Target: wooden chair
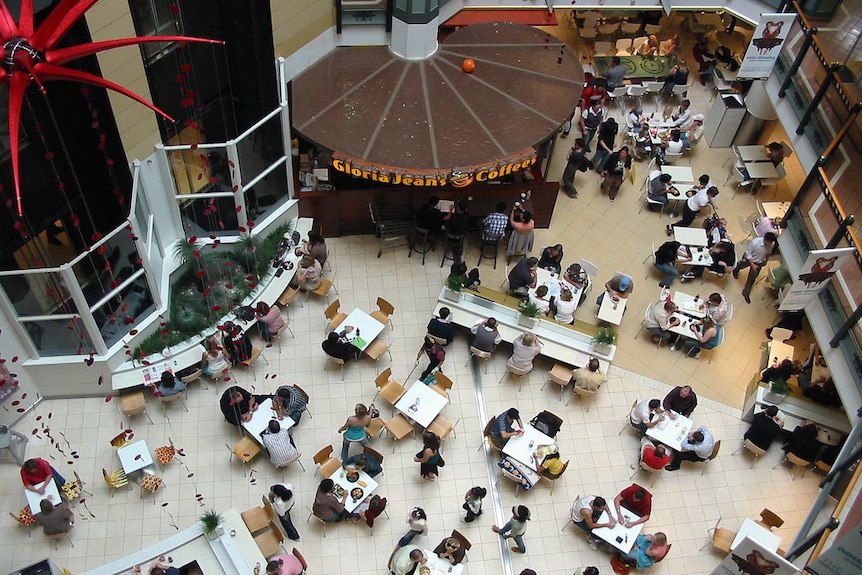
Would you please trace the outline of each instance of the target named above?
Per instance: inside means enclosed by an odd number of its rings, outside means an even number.
[[[523,370],[513,366],[507,361],[505,365],[506,371],[503,375],[498,383],[502,383],[505,378],[507,374],[511,374],[513,378],[517,378],[518,384],[518,390],[520,393],[522,386],[522,380],[525,375],[529,381],[529,371]]]
[[[262,506],[257,506],[246,510],[241,513],[241,517],[248,530],[253,536],[267,527],[271,518],[267,511],[266,507]],[[268,502],[266,495],[262,496],[262,500]]]
[[[168,396],[160,395],[158,396],[159,400],[163,407],[163,415],[167,418],[166,412],[167,404],[175,401],[179,399],[182,400],[182,404],[186,412],[190,412],[189,411],[185,403],[184,392],[180,392]]]
[[[230,453],[229,462],[232,461],[232,457],[235,456],[242,462],[244,476],[246,476],[245,466],[251,462],[262,450],[259,444],[252,439],[251,437],[246,435],[232,447],[226,443],[225,444]]]
[[[499,452],[503,452],[494,442],[492,438],[491,429],[497,417],[492,417],[488,422],[483,430],[483,438],[482,443],[477,451],[482,449],[486,441],[491,447],[493,449]]]
[[[381,417],[375,417],[370,420],[368,425],[365,429],[369,437],[378,437],[382,430],[386,429],[385,423]]]
[[[703,476],[705,472],[708,463],[716,458],[718,454],[720,449],[721,441],[719,440],[715,442],[713,450],[711,454],[707,459],[703,461],[704,466],[701,475]]]
[[[163,479],[151,473],[148,473],[145,469],[140,482],[141,492],[141,499],[146,491],[154,495],[153,500],[153,504],[156,505],[155,496],[156,491],[164,484]]]
[[[129,486],[129,481],[123,469],[117,470],[109,474],[106,469],[103,468],[103,475],[105,482],[111,489],[111,496],[113,497],[114,490]]]
[[[304,412],[308,414],[311,419],[313,419],[313,416],[308,407],[310,401],[310,397],[308,393],[302,388],[299,385],[295,384],[293,386],[303,397],[305,401],[306,405]]]
[[[326,527],[327,523],[322,519],[315,514],[314,513],[312,508],[306,507],[309,513],[309,514],[306,520],[307,524],[313,516],[321,525],[323,532],[323,537],[326,538]]]
[[[159,446],[155,451],[157,460],[159,464],[163,466],[173,460],[176,454],[176,449],[173,442],[171,438],[169,438],[169,444],[165,446]]]
[[[269,362],[263,354],[261,349],[256,347],[252,347],[252,351],[250,357],[242,361],[240,365],[246,368],[249,368],[253,375],[254,380],[256,381],[256,376],[255,371],[253,368],[254,364],[258,358],[262,358],[268,366]]]
[[[180,381],[187,386],[192,383],[199,381],[208,391],[208,387],[202,378],[203,372],[201,369],[198,369],[186,376],[180,378]]]
[[[325,332],[328,333],[338,328],[349,315],[340,311],[340,300],[336,298],[324,311],[326,321]]]
[[[766,450],[762,449],[756,445],[749,439],[745,439],[742,445],[736,450],[732,454],[733,457],[739,452],[744,449],[749,451],[754,454],[754,458],[749,468],[751,469],[758,458],[763,456],[766,454]]]
[[[268,558],[278,553],[279,549],[283,549],[283,545],[284,537],[280,529],[275,525],[273,521],[269,521],[269,529],[254,537],[255,543],[263,556]]]
[[[71,533],[71,526],[69,531],[53,534],[45,534],[48,539],[53,541],[55,551],[58,550],[57,543],[57,539],[67,538],[71,547],[73,548],[75,547],[72,541],[70,533]]]
[[[341,467],[342,463],[340,459],[332,456],[333,449],[331,444],[318,451],[312,459],[317,466],[316,473],[319,473],[322,477],[327,478],[331,476],[337,469]]]
[[[330,362],[340,366],[341,370],[341,378],[344,382],[344,368],[345,362],[342,358],[337,358],[326,353],[327,360],[327,364],[326,362],[324,369],[325,371]]]
[[[292,287],[288,286],[282,293],[277,300],[277,304],[282,308],[287,307],[289,311],[289,306],[300,292],[300,290]],[[297,300],[302,308],[304,306],[301,300]]]
[[[381,469],[384,461],[384,456],[379,452],[372,448],[367,446],[363,446],[363,453],[367,455],[371,455],[377,459],[381,465]],[[386,474],[381,470],[381,476]]]
[[[451,432],[456,439],[458,437],[454,432],[455,428],[460,420],[456,420],[453,424],[441,414],[438,414],[427,428],[428,431],[431,431],[437,435],[442,440],[446,438]]]
[[[31,537],[29,528],[36,526],[37,522],[28,505],[27,505],[16,515],[9,511],[10,516],[14,519],[19,526],[27,528],[28,537]]]
[[[444,396],[448,397],[448,391],[452,388],[453,384],[452,380],[447,376],[438,370],[435,374],[435,383],[429,386],[430,388]]]
[[[375,378],[375,384],[377,388],[377,392],[372,400],[374,402],[379,394],[388,402],[393,405],[406,393],[406,389],[399,383],[391,379],[391,368],[387,368]]]
[[[402,414],[398,413],[385,424],[387,430],[393,439],[393,454],[394,452],[397,441],[409,435],[414,433],[414,428],[412,423],[408,420]]]
[[[391,317],[395,310],[394,306],[382,297],[378,297],[376,303],[379,309],[370,313],[370,315],[375,319],[384,325],[389,324],[390,328],[394,331],[394,326],[392,322]]]
[[[471,354],[469,358],[467,363],[465,363],[465,368],[470,362],[473,357],[477,357],[485,361],[485,374],[487,374],[488,361],[491,356],[491,352],[480,350],[474,346],[470,346],[470,350]]]
[[[563,465],[563,467],[559,474],[554,475],[549,473],[542,473],[541,477],[551,482],[551,487],[550,492],[552,495],[555,482],[560,479],[565,472],[568,466],[570,461],[567,460]]]
[[[152,425],[153,422],[148,413],[146,407],[146,400],[142,391],[132,393],[120,396],[120,408],[122,413],[130,419],[135,415],[144,414]]]
[[[129,434],[132,433],[127,428],[110,440],[110,444],[117,449],[121,448],[130,443],[128,439]]]
[[[784,520],[778,515],[769,509],[765,508],[760,511],[760,520],[755,521],[760,525],[766,529],[771,531],[774,528],[779,528],[784,524]]]
[[[294,547],[292,550],[292,553],[297,559],[300,563],[302,567],[302,572],[305,573],[307,569],[307,563],[304,557],[300,551]],[[328,264],[328,258],[327,261]]]
[[[589,413],[590,405],[590,400],[595,398],[597,394],[598,390],[592,391],[580,388],[576,384],[573,389],[575,395],[581,397],[581,401],[586,404],[586,413]]]
[[[389,354],[390,360],[392,362],[392,357],[389,344],[388,344],[378,337],[369,344],[363,352],[367,357],[376,362],[378,371],[379,371],[379,359],[384,352]]]
[[[709,539],[706,544],[699,549],[702,550],[708,545],[712,543],[714,549],[720,550],[723,554],[729,554],[731,550],[731,544],[736,536],[736,532],[720,527],[721,517],[719,517],[714,526],[708,529],[708,535]]]
[[[330,289],[334,290],[338,295],[338,291],[337,289],[332,281],[326,278],[322,278],[320,285],[316,289],[306,292],[306,302],[311,293],[323,297],[328,304],[328,296]],[[335,274],[333,274],[333,279],[335,278]]]
[[[562,403],[563,394],[566,387],[571,383],[572,377],[572,368],[564,364],[556,363],[548,373],[549,379],[542,387],[543,388],[550,382],[557,383],[560,387],[561,392],[560,396],[560,400]]]
[[[653,481],[655,477],[663,472],[663,469],[655,469],[645,464],[639,456],[638,465],[630,476],[630,480],[640,471],[646,471],[650,476],[650,480],[649,487],[652,487]]]

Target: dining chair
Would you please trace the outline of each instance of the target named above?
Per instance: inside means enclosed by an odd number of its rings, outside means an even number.
[[[649,487],[652,488],[653,483],[655,477],[663,472],[663,468],[661,469],[656,469],[649,466],[641,459],[639,454],[639,458],[636,467],[630,476],[630,480],[640,471],[644,471],[648,473],[650,477]]]
[[[785,328],[773,327],[770,334],[772,340],[781,342],[785,342],[793,337],[793,331]]]
[[[232,448],[228,443],[224,443],[230,452],[229,463],[235,455],[243,464],[243,474],[246,476],[245,466],[251,462],[262,450],[259,444],[253,440],[250,436],[244,435]]]
[[[180,377],[180,381],[187,387],[190,384],[199,381],[203,385],[206,390],[208,390],[208,387],[202,378],[203,372],[201,369],[197,369],[187,376]]]
[[[571,383],[573,371],[571,367],[557,362],[548,373],[549,378],[545,383],[540,390],[544,388],[548,383],[553,382],[559,385],[560,389],[560,402],[562,402],[563,395],[566,388]]]
[[[168,396],[160,395],[158,396],[159,400],[163,407],[163,415],[167,418],[166,412],[167,404],[175,401],[179,399],[182,401],[182,404],[186,412],[190,412],[189,411],[185,403],[184,392],[179,392]]]
[[[435,251],[436,243],[434,235],[427,229],[415,226],[413,235],[410,239],[409,244],[409,250],[408,257],[409,259],[414,251],[422,255],[422,265],[424,266],[427,253],[430,251]]]
[[[313,461],[317,466],[315,473],[320,475],[324,478],[330,477],[337,469],[341,467],[342,463],[340,459],[332,456],[333,448],[331,444],[318,451],[313,457]]]
[[[721,440],[717,440],[714,445],[713,450],[709,457],[703,461],[703,467],[702,471],[701,476],[703,476],[706,470],[708,463],[716,458],[719,452],[721,444]]]
[[[462,562],[465,563],[469,560],[467,554],[466,556],[466,551],[469,551],[472,547],[471,543],[458,529],[453,529],[450,536],[458,540],[461,546],[465,551],[464,558]]]
[[[493,269],[496,269],[498,253],[499,251],[499,244],[502,237],[503,236],[495,238],[488,238],[482,237],[480,245],[480,256],[476,266],[480,265],[483,259],[493,259]]]
[[[279,528],[273,521],[269,521],[269,529],[264,531],[258,535],[254,537],[255,543],[263,556],[268,558],[278,553],[279,549],[283,549],[284,536]]]
[[[563,526],[560,531],[564,531],[570,524],[574,525],[574,520],[573,518],[575,514],[575,510],[578,502],[581,498],[579,493],[574,499],[571,506],[566,523]]]
[[[334,284],[332,280],[326,278],[322,278],[320,285],[316,289],[307,291],[306,294],[306,302],[311,293],[323,297],[328,304],[329,291],[333,289],[337,295],[338,291]],[[333,281],[334,279],[336,274],[333,274]]]
[[[294,301],[301,290],[297,288],[294,288],[288,285],[277,300],[277,304],[282,308],[287,307],[290,313],[290,304]],[[301,299],[297,299],[301,307],[305,307]]]
[[[38,524],[35,517],[30,509],[29,505],[27,505],[16,515],[9,511],[9,515],[15,520],[19,527],[23,527],[27,528],[28,537],[31,537],[30,528]]]
[[[628,90],[628,86],[620,86],[615,88],[610,92],[608,94],[609,99],[617,104],[621,114],[625,114],[624,105],[624,100]]]
[[[269,362],[263,354],[261,349],[253,346],[251,354],[248,358],[240,362],[240,365],[248,369],[252,372],[254,380],[256,381],[256,374],[254,369],[254,365],[258,358],[262,358],[268,366]]]
[[[663,27],[659,24],[646,24],[644,27],[644,32],[648,35],[656,35],[660,33]]]
[[[798,470],[802,470],[799,476],[803,476],[807,470],[811,465],[811,461],[807,461],[800,458],[791,452],[786,452],[783,459],[776,464],[772,469],[774,469],[786,462],[791,463],[791,478],[793,482],[796,479]]]
[[[634,36],[640,30],[641,26],[641,22],[622,22],[620,28],[622,33],[630,36]]]
[[[156,458],[159,464],[163,466],[173,460],[177,452],[171,437],[169,437],[169,445],[161,446],[155,449]]]
[[[324,371],[326,370],[330,362],[341,367],[341,377],[342,383],[344,380],[344,368],[345,362],[342,358],[337,358],[328,354],[325,354],[327,358],[327,363],[325,364]]]
[[[731,176],[734,181],[736,185],[734,189],[734,194],[731,199],[735,198],[737,191],[741,188],[749,188],[754,184],[754,180],[746,178],[739,167],[735,163],[731,167]]]
[[[637,407],[638,403],[638,399],[635,399],[632,404],[630,410],[626,412],[624,425],[619,429],[618,435],[620,435],[626,428],[630,428],[634,429],[631,423],[631,419],[630,415],[633,410]]]
[[[281,354],[281,338],[285,331],[289,331],[295,340],[295,335],[290,326],[290,319],[284,317],[284,326],[275,333],[271,335],[271,340],[275,338],[278,347],[279,354]]]
[[[111,489],[111,496],[113,497],[114,490],[129,486],[129,481],[123,469],[116,470],[109,474],[106,469],[102,468],[103,476],[106,483]]]
[[[576,384],[573,389],[575,395],[580,397],[582,402],[586,403],[586,413],[589,413],[590,407],[590,400],[595,398],[598,390],[592,391],[580,388]]]
[[[498,383],[502,383],[503,379],[510,373],[513,379],[517,378],[518,386],[518,391],[521,392],[523,378],[526,376],[529,382],[529,371],[520,369],[512,365],[507,361],[505,365],[506,370],[501,377]]]
[[[592,278],[596,276],[598,272],[598,267],[587,259],[582,259],[578,262],[582,269],[586,273],[588,277]]]
[[[392,357],[390,349],[390,345],[378,337],[373,340],[366,348],[363,352],[367,357],[374,361],[378,372],[379,372],[379,359],[383,353],[387,353],[392,361]]]
[[[675,162],[684,156],[684,150],[682,150],[678,153],[665,152],[665,157],[663,163],[671,165],[677,163]]]
[[[302,567],[302,573],[306,573],[307,569],[307,562],[302,554],[295,546],[292,550],[292,553],[297,559],[300,563]],[[327,261],[328,264],[328,258]]]
[[[483,430],[483,437],[482,442],[477,450],[477,451],[482,449],[486,442],[489,444],[492,449],[498,452],[503,452],[494,442],[492,438],[491,429],[497,417],[491,417],[491,418],[486,425]]]
[[[446,233],[444,238],[443,253],[440,267],[443,267],[448,258],[454,262],[465,253],[465,243],[466,235],[454,235]]]
[[[310,397],[308,393],[301,387],[297,384],[293,384],[293,388],[302,396],[305,402],[305,408],[303,412],[307,413],[312,420],[313,416],[308,406],[310,403]]]
[[[763,508],[760,513],[760,520],[755,520],[758,524],[770,531],[774,528],[779,528],[784,524],[784,520],[774,512],[767,508]]]
[[[484,351],[472,346],[469,347],[471,354],[468,360],[465,364],[465,368],[470,362],[473,357],[477,357],[485,361],[485,374],[487,374],[488,362],[491,356],[491,352]]]
[[[384,325],[389,324],[390,328],[394,331],[394,327],[391,318],[395,310],[393,305],[382,297],[378,297],[376,302],[378,310],[371,312],[370,315],[375,319]]]
[[[609,35],[613,36],[619,27],[618,21],[613,23],[599,24],[598,27],[598,33],[605,36]]]
[[[128,439],[131,432],[129,429],[125,429],[113,438],[110,440],[110,444],[117,449],[121,448],[130,443]]]
[[[241,517],[247,529],[253,536],[264,529],[269,525],[270,518],[265,507],[263,506],[256,506],[241,512]],[[266,494],[262,496],[263,501],[268,501]]]
[[[699,549],[702,550],[711,543],[714,549],[718,550],[725,554],[729,554],[731,550],[731,544],[736,536],[736,532],[720,527],[721,517],[719,517],[714,526],[707,530],[709,540]]]
[[[58,550],[57,541],[59,539],[67,538],[71,547],[73,548],[75,547],[72,541],[71,536],[71,531],[72,527],[70,527],[69,530],[61,533],[50,534],[46,534],[46,537],[53,542],[53,545],[56,552]]]
[[[326,538],[326,527],[327,523],[321,518],[314,513],[311,507],[306,506],[307,511],[308,509],[309,514],[306,520],[307,524],[313,516],[316,520],[316,521],[320,523],[323,531],[323,537]]]
[[[564,464],[559,474],[553,475],[555,474],[545,473],[541,474],[540,478],[541,477],[551,482],[550,494],[552,494],[555,483],[562,477],[566,470],[568,466],[570,461],[568,459]]]
[[[684,85],[674,85],[671,92],[671,96],[676,96],[678,100],[682,100],[687,97],[687,91],[691,88],[691,84],[686,84]]]
[[[624,37],[616,40],[615,44],[616,56],[627,56],[632,55],[633,45],[632,38],[628,37]]]
[[[426,429],[432,432],[442,440],[446,438],[451,432],[454,438],[458,438],[454,431],[460,419],[455,421],[454,423],[451,422],[441,414],[438,414],[428,427]]]
[[[373,417],[369,422],[365,429],[367,433],[370,438],[374,438],[378,437],[381,432],[386,429],[384,420],[379,417]]]
[[[749,469],[752,469],[758,458],[763,456],[768,452],[761,448],[756,445],[749,439],[744,439],[742,445],[736,450],[731,454],[734,456],[741,451],[745,449],[752,453],[754,457],[750,466]]]
[[[610,56],[614,45],[610,42],[604,41],[596,41],[594,44],[594,52],[595,56]]]
[[[145,492],[153,493],[153,504],[156,505],[155,494],[161,486],[165,485],[163,479],[151,473],[146,469],[144,469],[140,484],[141,490],[141,498],[143,498]]]
[[[383,465],[384,457],[381,453],[374,449],[368,446],[363,446],[363,453],[367,455],[371,455],[377,459],[381,466],[381,475],[385,475],[382,469]]]
[[[81,496],[82,493],[88,493],[91,497],[93,493],[83,488],[85,484],[76,471],[73,471],[75,479],[67,482],[60,486],[60,490],[64,499],[72,503]]]
[[[393,452],[394,454],[396,442],[410,434],[414,434],[414,429],[413,425],[405,416],[399,413],[394,416],[385,424],[387,430],[393,439]]]
[[[435,374],[435,383],[428,387],[444,396],[448,397],[448,393],[454,384],[451,379],[443,373],[438,370]]]
[[[375,401],[379,394],[394,407],[395,403],[406,393],[406,389],[399,383],[391,379],[391,368],[388,367],[376,376],[375,383],[377,390],[371,403]]]
[[[130,419],[135,415],[144,414],[152,425],[153,422],[148,413],[146,407],[146,400],[143,391],[136,392],[120,396],[120,411]]]

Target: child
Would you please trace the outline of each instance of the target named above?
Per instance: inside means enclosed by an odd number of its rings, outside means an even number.
[[[417,534],[427,534],[427,517],[423,509],[415,506],[405,521],[409,524],[409,530],[398,542],[398,547],[404,547],[408,545]]]
[[[526,506],[520,505],[512,508],[513,517],[501,528],[495,525],[492,528],[493,531],[503,536],[504,539],[513,538],[517,546],[511,547],[511,550],[516,553],[525,553],[526,549],[523,540],[523,535],[526,530],[526,521],[530,520],[530,511]]]
[[[465,502],[461,507],[466,510],[465,522],[472,522],[478,516],[482,515],[482,502],[487,493],[486,489],[479,486],[474,486],[465,495]]]

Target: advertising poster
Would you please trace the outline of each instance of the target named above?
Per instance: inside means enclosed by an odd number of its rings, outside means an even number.
[[[766,79],[770,74],[781,49],[781,46],[786,39],[796,15],[795,13],[766,13],[761,15],[761,20],[754,32],[752,39],[746,51],[737,76],[738,79]]]
[[[746,536],[711,573],[711,575],[793,575],[801,571],[795,565],[787,561],[775,552],[769,550]]]
[[[854,252],[856,248],[848,247],[818,250],[812,250],[800,269],[800,271],[779,307],[779,311],[791,311],[803,309],[828,283],[842,265]]]

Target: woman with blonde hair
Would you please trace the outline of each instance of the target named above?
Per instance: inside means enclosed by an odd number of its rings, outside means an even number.
[[[362,403],[355,404],[355,411],[354,415],[348,417],[344,424],[338,430],[339,433],[344,433],[341,455],[342,462],[347,460],[349,452],[349,446],[351,442],[358,442],[365,446],[370,447],[365,427],[370,423],[371,419],[370,411],[375,407],[371,403],[371,410]]]
[[[635,565],[638,570],[645,570],[651,568],[656,561],[660,560],[667,554],[668,548],[666,535],[662,532],[655,532],[657,533],[639,535],[636,540],[635,547],[627,554],[621,555],[621,559],[625,562],[631,565]]]
[[[230,367],[229,358],[226,354],[214,334],[206,337],[204,345],[206,351],[202,354],[201,365],[202,372],[208,376],[216,378],[223,376],[229,371]]]
[[[530,332],[525,332],[513,341],[513,354],[507,361],[508,364],[517,369],[527,372],[532,371],[534,358],[540,353],[543,346],[544,345],[534,333]]]
[[[657,37],[654,35],[649,35],[645,41],[638,47],[636,51],[638,55],[645,56],[651,56],[658,55],[659,51],[659,43]]]

